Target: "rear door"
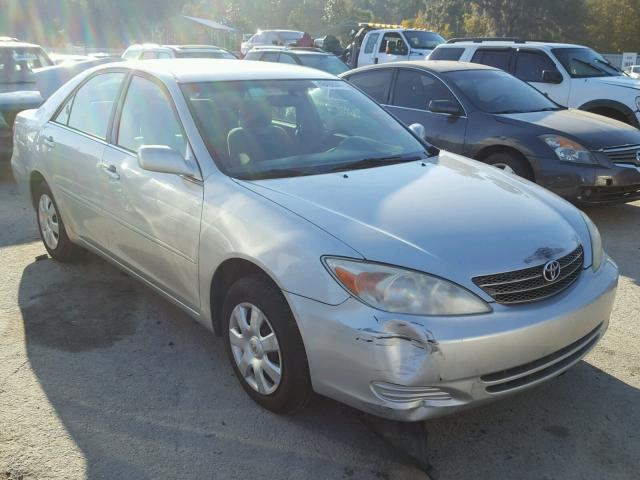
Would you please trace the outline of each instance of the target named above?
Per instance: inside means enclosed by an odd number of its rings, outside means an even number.
[[[348,76],[348,81],[367,94],[380,104],[384,105],[388,104],[393,75],[393,69],[389,68],[373,69]]]
[[[49,178],[54,195],[60,205],[64,221],[84,240],[98,248],[104,250],[108,243],[108,231],[104,220],[102,207],[105,202],[103,184],[109,173],[103,170],[102,157],[105,149],[109,126],[116,100],[121,88],[126,74],[121,71],[113,71],[92,76],[70,95],[61,108],[45,126],[41,133],[41,146],[49,172]]]
[[[110,144],[106,147],[103,161],[111,176],[105,180],[106,189],[104,206],[112,233],[111,252],[117,259],[194,311],[199,311],[198,272],[198,257],[200,226],[203,197],[202,181],[179,175],[145,171],[138,165],[137,152],[142,145],[166,145],[180,153],[198,169],[171,97],[163,85],[153,78],[136,74],[132,76],[117,112]]]
[[[418,123],[422,124],[426,130],[426,139],[431,143],[439,148],[458,153],[463,153],[467,122],[466,116],[431,112],[429,106],[431,101],[446,100],[457,104],[462,112],[465,112],[457,99],[450,90],[441,80],[426,72],[415,69],[398,68],[392,91],[391,103],[387,108],[407,125]]]
[[[511,73],[511,62],[513,54],[513,49],[508,47],[502,48],[494,47],[478,48],[472,57],[471,62],[494,67]]]
[[[376,31],[372,31],[367,33],[363,41],[358,58],[357,67],[369,65],[377,63],[377,58],[375,58],[377,53],[378,45],[381,36],[381,32]]]

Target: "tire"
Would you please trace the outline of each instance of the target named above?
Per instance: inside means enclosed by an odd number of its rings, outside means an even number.
[[[35,187],[35,203],[39,232],[44,245],[50,257],[60,262],[67,263],[75,260],[81,255],[81,249],[72,243],[69,239],[56,202],[48,186],[43,181]]]
[[[534,176],[531,167],[527,161],[521,157],[515,154],[507,152],[498,152],[488,156],[484,161],[484,162],[497,168],[509,171],[519,176],[531,181],[534,181]]]
[[[254,275],[237,280],[228,291],[223,305],[223,335],[228,356],[235,374],[243,388],[254,401],[264,408],[276,413],[288,413],[304,407],[311,397],[312,392],[307,359],[301,336],[292,313],[282,293],[269,279],[262,275]],[[279,366],[280,379],[276,378]],[[275,344],[270,334],[275,336]],[[251,323],[252,315],[255,321]]]

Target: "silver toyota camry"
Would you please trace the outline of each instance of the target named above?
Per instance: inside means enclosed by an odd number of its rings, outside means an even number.
[[[420,125],[408,129],[355,87],[320,71],[279,64],[209,60],[154,60],[101,66],[80,74],[55,93],[40,109],[21,112],[16,121],[12,166],[17,180],[34,205],[44,245],[53,259],[72,262],[81,248],[97,253],[156,290],[224,339],[232,367],[244,390],[258,403],[271,411],[286,412],[303,406],[313,391],[380,416],[409,421],[431,418],[518,392],[557,376],[581,360],[606,332],[619,273],[602,248],[599,232],[589,218],[564,200],[525,180],[467,158],[433,149],[420,138]]]

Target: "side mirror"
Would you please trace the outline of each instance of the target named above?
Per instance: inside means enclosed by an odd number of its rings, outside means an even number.
[[[170,147],[159,145],[150,145],[141,147],[138,151],[138,163],[141,168],[145,170],[155,172],[189,176],[194,176],[194,171],[190,165],[186,162],[182,155]]]
[[[428,110],[434,113],[439,113],[453,115],[460,115],[462,112],[459,105],[455,102],[451,100],[431,100],[428,106]]]
[[[563,82],[563,77],[561,73],[557,70],[553,69],[554,70],[542,70],[542,83],[559,84]]]
[[[409,126],[409,129],[417,136],[422,140],[426,139],[426,130],[424,126],[422,124],[418,123],[414,123]]]

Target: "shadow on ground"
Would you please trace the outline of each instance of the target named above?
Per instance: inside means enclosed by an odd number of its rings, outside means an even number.
[[[350,409],[327,399],[317,398],[309,408],[292,416],[277,416],[260,409],[246,396],[232,373],[221,342],[181,312],[130,278],[96,257],[90,256],[80,264],[62,265],[49,259],[33,262],[24,270],[19,289],[19,304],[24,324],[29,362],[51,404],[86,460],[87,478],[297,478],[356,479],[425,478],[424,474],[382,440]]]

